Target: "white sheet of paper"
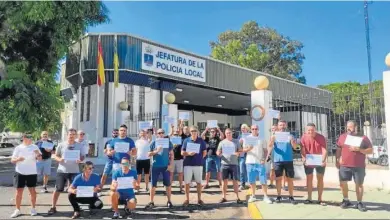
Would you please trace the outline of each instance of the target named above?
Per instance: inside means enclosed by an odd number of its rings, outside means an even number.
[[[180,137],[171,137],[170,140],[172,144],[177,145],[181,145],[182,143],[182,138]]]
[[[272,109],[269,110],[269,115],[273,118],[278,119],[280,116],[280,111]]]
[[[139,130],[144,130],[151,129],[152,127],[153,121],[142,121],[140,122],[139,123]]]
[[[164,148],[169,148],[169,138],[159,138],[155,140],[155,144],[156,148],[160,147],[161,146]]]
[[[93,192],[94,187],[92,186],[78,186],[77,189],[76,193],[76,197],[93,197],[94,195],[94,190]]]
[[[306,157],[306,165],[313,166],[321,166],[322,164],[322,155],[312,154],[307,154]]]
[[[344,144],[347,145],[354,147],[360,147],[363,140],[363,137],[354,136],[350,135],[347,135],[347,137]]]
[[[174,125],[176,120],[174,117],[172,117],[166,116],[165,118],[165,122],[167,122],[169,124]]]
[[[189,120],[190,114],[189,116],[190,112],[179,112],[179,119],[185,121],[189,121]]]
[[[125,153],[129,152],[129,143],[123,142],[116,142],[114,148],[115,152],[121,153]]]
[[[63,157],[65,161],[73,161],[80,160],[80,150],[65,150],[64,153]]]
[[[45,141],[43,142],[42,143],[41,147],[47,149],[53,149],[54,145],[55,144]]]
[[[133,185],[134,177],[119,177],[118,179],[117,177],[118,187],[117,189],[132,189],[133,187]]]
[[[217,128],[218,126],[218,121],[216,120],[207,120],[207,127],[210,128]]]
[[[252,133],[241,133],[241,138],[244,139]]]
[[[225,144],[227,145],[223,145],[222,148],[222,154],[225,156],[229,156],[233,155],[236,151],[235,146],[231,144]]]
[[[259,138],[257,137],[247,137],[243,140],[245,140],[244,145],[247,146],[256,146],[258,144]]]
[[[199,153],[200,149],[200,144],[192,143],[187,143],[186,152],[187,152],[191,153],[189,152]]]
[[[275,132],[276,142],[281,142],[283,143],[290,142],[290,138],[291,134],[288,132]]]

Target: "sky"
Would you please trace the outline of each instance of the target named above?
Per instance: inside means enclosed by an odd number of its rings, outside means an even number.
[[[307,80],[307,84],[311,86],[322,85],[335,82],[356,81],[362,83],[368,83],[368,73],[366,39],[363,1],[353,2],[118,2],[106,1],[105,3],[109,11],[110,23],[89,28],[87,32],[116,32],[127,33],[145,38],[172,47],[204,56],[209,56],[211,52],[209,42],[217,40],[219,34],[228,30],[239,30],[244,23],[251,20],[256,21],[259,25],[274,28],[280,33],[304,44],[303,52],[306,58],[303,65],[303,74]],[[371,44],[372,74],[374,80],[382,80],[382,72],[386,69],[383,59],[390,50],[390,2],[374,2],[369,5],[369,19]]]

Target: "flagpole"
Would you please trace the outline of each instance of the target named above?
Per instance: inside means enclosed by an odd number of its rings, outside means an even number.
[[[114,65],[114,70],[113,74],[114,78],[113,89],[113,93],[112,91],[113,96],[112,100],[113,116],[113,129],[116,129],[116,115],[117,109],[115,97],[116,97],[115,92],[116,94],[116,84],[115,79],[116,69],[117,69]],[[114,40],[115,40],[114,44],[116,45],[114,53],[114,60],[117,53],[117,35],[116,34]],[[114,64],[115,66],[115,61]]]
[[[98,85],[99,77],[99,72],[97,69],[96,74],[97,74],[96,83],[96,90],[97,94],[96,109],[96,123],[95,140],[95,148],[96,156],[98,156],[99,146],[99,126],[100,102],[100,86]],[[100,36],[99,34],[98,43],[98,57],[99,55],[99,48]],[[97,68],[99,68],[98,66]]]
[[[82,42],[83,37],[81,37],[80,40],[80,50],[79,67],[79,84],[77,96],[78,97],[77,104],[77,117],[75,118],[79,119],[77,121],[77,129],[80,130],[81,120],[81,110],[82,102],[81,104],[82,96],[82,86],[84,79],[83,81],[82,70],[82,61],[83,57]]]

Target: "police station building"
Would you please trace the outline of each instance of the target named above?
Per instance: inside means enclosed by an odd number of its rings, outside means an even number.
[[[252,70],[177,49],[127,34],[97,33],[99,34],[88,34],[72,46],[66,60],[61,69],[61,94],[65,100],[65,109],[62,113],[63,127],[63,138],[65,138],[66,130],[71,127],[84,130],[89,140],[97,146],[96,156],[102,157],[103,142],[110,137],[112,129],[124,124],[128,125],[128,133],[133,138],[137,137],[139,122],[152,121],[154,127],[161,127],[168,129],[167,116],[178,120],[180,112],[189,112],[188,125],[197,125],[201,131],[206,127],[207,120],[216,120],[221,128],[229,127],[238,130],[242,123],[250,124],[251,92],[254,88],[254,79],[261,74],[269,79],[269,89],[272,93],[271,105],[273,109],[280,111],[281,117],[288,122],[289,129],[298,136],[302,134],[305,124],[312,122],[316,123],[321,133],[327,136],[327,124],[331,99],[331,93],[327,91],[300,84]],[[103,56],[106,79],[106,83],[98,88],[97,83],[97,66],[98,42],[99,36],[103,51]],[[119,60],[119,86],[115,89],[114,82],[114,56],[116,50]],[[165,96],[169,93],[175,94],[175,101],[171,104],[166,103]]]

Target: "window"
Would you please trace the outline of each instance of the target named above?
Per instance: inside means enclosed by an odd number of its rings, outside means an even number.
[[[144,117],[143,117],[145,113],[145,87],[139,87],[139,112],[138,112],[140,117],[139,120],[144,120]]]
[[[88,86],[87,89],[87,101],[86,105],[87,103],[86,116],[86,121],[90,121],[90,117],[91,105],[91,86]]]
[[[289,131],[296,131],[296,122],[294,121],[290,122],[288,122],[287,126]]]
[[[130,107],[130,115],[129,117],[130,121],[133,121],[133,111],[131,110],[135,109],[133,107],[134,91],[134,87],[133,85],[129,85],[128,89],[127,90],[127,101]]]
[[[85,97],[84,99],[85,93],[85,88],[81,87],[81,98],[80,113],[80,122],[83,122],[84,120],[84,103]]]

